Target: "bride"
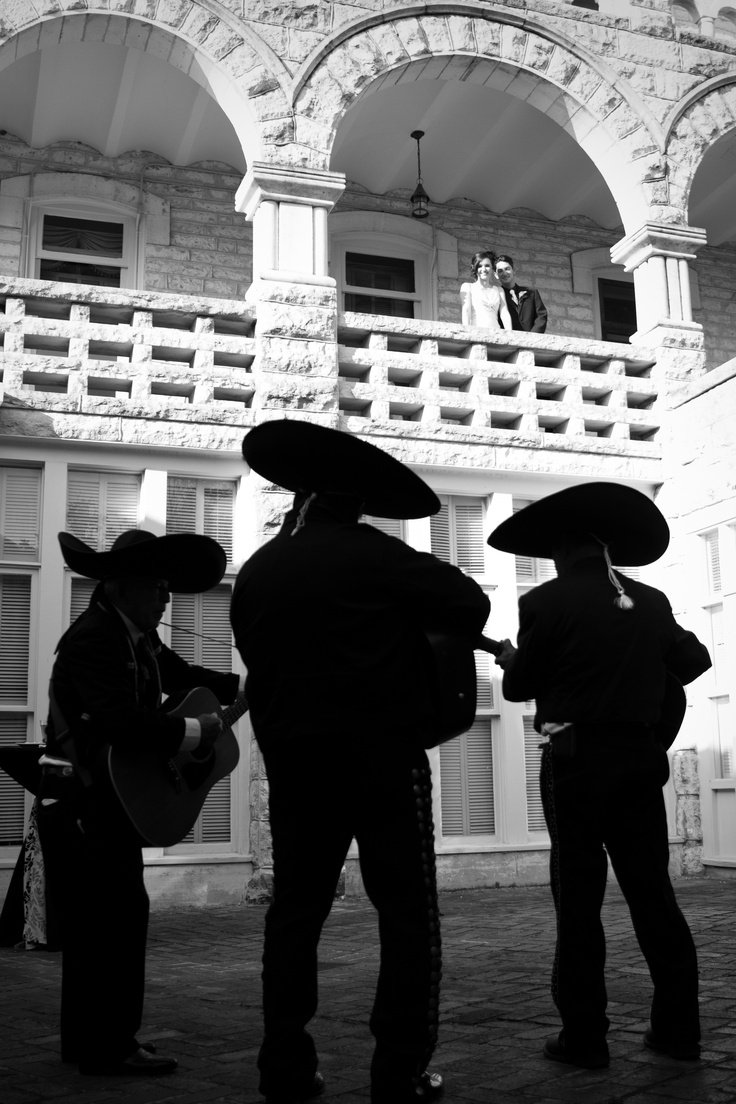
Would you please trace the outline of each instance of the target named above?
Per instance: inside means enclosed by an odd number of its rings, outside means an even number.
[[[462,324],[469,326],[494,330],[512,329],[512,323],[503,291],[497,284],[493,283],[493,272],[495,261],[495,254],[489,251],[482,251],[474,254],[471,261],[471,269],[475,278],[473,283],[462,283],[460,292]]]

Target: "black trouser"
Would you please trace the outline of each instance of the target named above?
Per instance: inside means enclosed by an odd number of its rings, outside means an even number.
[[[573,757],[557,756],[554,744],[543,750],[541,792],[551,843],[551,883],[557,915],[557,941],[552,980],[552,994],[562,1019],[566,1043],[572,1049],[601,1046],[609,1025],[604,972],[606,949],[600,914],[606,886],[607,853],[631,914],[635,933],[655,985],[650,1020],[655,1034],[664,1040],[689,1044],[699,1041],[697,957],[689,927],[678,906],[668,873],[669,851],[668,834],[662,788],[668,778],[668,757],[647,726],[577,725]]]
[[[264,1038],[259,1057],[262,1093],[291,1093],[309,1083],[318,1065],[315,1045],[305,1027],[317,1009],[317,947],[323,925],[331,909],[339,876],[353,837],[358,841],[361,870],[366,890],[378,913],[381,962],[370,1027],[376,1041],[371,1070],[372,1098],[390,1104],[393,1096],[400,1100],[425,1069],[436,1042],[441,956],[434,859],[430,777],[425,751],[398,749],[386,743],[358,748],[305,740],[302,745],[268,749],[265,756],[270,788],[270,816],[273,840],[274,896],[266,918],[263,971]]]
[[[62,1058],[67,1061],[92,1062],[115,1062],[129,1056],[137,1047],[136,1034],[141,1024],[144,990],[145,958],[149,903],[143,880],[143,866],[140,842],[110,795],[91,789],[44,806],[43,796],[60,792],[53,779],[42,782],[39,809],[39,826],[48,890],[58,918],[62,951],[61,1034]]]

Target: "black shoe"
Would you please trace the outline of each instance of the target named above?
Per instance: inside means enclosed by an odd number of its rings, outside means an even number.
[[[560,1034],[551,1036],[546,1041],[543,1052],[545,1057],[551,1060],[577,1066],[581,1068],[592,1069],[607,1068],[610,1063],[608,1047],[605,1041],[597,1046],[584,1050],[570,1047],[565,1044],[564,1033],[560,1031]]]
[[[86,1075],[119,1076],[158,1076],[171,1073],[177,1068],[178,1063],[175,1059],[150,1053],[147,1049],[140,1047],[125,1059],[117,1061],[105,1061],[101,1062],[89,1061],[79,1062],[79,1072]]]
[[[658,1053],[665,1054],[676,1060],[696,1060],[700,1058],[700,1042],[688,1043],[663,1040],[655,1035],[652,1029],[648,1027],[643,1038],[644,1046]]]
[[[281,1091],[266,1093],[266,1104],[298,1104],[302,1101],[309,1100],[325,1091],[325,1084],[324,1077],[317,1071],[309,1084],[296,1092]]]
[[[372,1086],[371,1100],[380,1104],[427,1104],[440,1098],[444,1091],[444,1080],[441,1074],[431,1072],[427,1070],[419,1077],[413,1080],[404,1091],[376,1085]]]

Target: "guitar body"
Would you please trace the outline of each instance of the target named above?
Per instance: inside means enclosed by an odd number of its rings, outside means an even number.
[[[108,772],[117,795],[139,835],[151,846],[168,847],[180,842],[192,828],[212,787],[236,767],[240,754],[237,740],[231,729],[225,727],[206,759],[198,759],[190,751],[182,751],[166,761],[156,754],[127,753],[124,749],[111,747],[108,752]],[[205,713],[221,713],[221,706],[213,694],[205,688],[195,688],[172,708],[165,708],[170,715],[193,718]],[[248,707],[244,704],[241,713]]]
[[[474,648],[497,654],[502,649],[499,642],[482,637],[473,645],[468,640],[431,631],[425,631],[430,653],[430,676],[434,694],[434,724],[424,743],[425,748],[437,746],[469,730],[475,720],[477,683]]]

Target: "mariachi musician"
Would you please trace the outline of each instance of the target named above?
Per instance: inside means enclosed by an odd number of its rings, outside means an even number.
[[[381,450],[354,436],[304,422],[285,420],[259,424],[244,438],[243,455],[253,471],[296,494],[279,532],[243,565],[235,585],[231,616],[236,643],[248,669],[247,692],[253,726],[268,775],[274,870],[273,900],[267,915],[263,964],[264,1035],[259,1057],[260,1087],[269,1104],[291,1104],[323,1091],[315,1045],[306,1027],[317,1009],[317,946],[352,838],[357,840],[365,889],[378,912],[381,947],[380,971],[370,1026],[376,1042],[370,1073],[373,1104],[415,1104],[435,1098],[442,1092],[442,1076],[426,1069],[437,1039],[440,968],[440,938],[435,879],[430,776],[425,748],[431,745],[433,687],[428,673],[424,627],[474,639],[483,631],[490,603],[476,583],[452,566],[358,520],[362,512],[388,518],[419,518],[437,512],[439,499],[416,474]]]
[[[166,758],[185,748],[204,759],[223,726],[216,712],[189,719],[157,711],[161,696],[203,685],[223,703],[231,702],[239,692],[239,677],[189,665],[160,641],[156,631],[172,592],[194,593],[210,589],[221,580],[226,564],[225,553],[215,540],[191,533],[157,537],[140,529],[120,534],[108,552],[99,553],[68,533],[59,534],[63,557],[74,572],[99,581],[87,609],[60,639],[51,678],[47,753],[42,759],[39,824],[50,896],[59,918],[62,949],[61,1060],[77,1063],[82,1074],[153,1075],[173,1072],[177,1061],[140,1046],[136,1038],[142,1015],[149,902],[143,879],[142,842],[112,788],[104,766],[107,745]]]
[[[664,554],[670,538],[666,521],[651,500],[640,492],[621,485],[595,482],[572,487],[531,504],[495,528],[488,542],[504,552],[554,559],[558,576],[519,598],[518,651],[508,642],[496,661],[504,668],[503,693],[509,701],[536,700],[536,728],[549,739],[542,753],[541,796],[551,843],[550,876],[557,917],[557,940],[551,991],[562,1020],[562,1031],[546,1040],[546,1058],[587,1068],[608,1066],[604,936],[600,918],[609,859],[630,910],[634,929],[654,985],[650,1025],[642,1040],[648,1048],[685,1061],[699,1057],[698,977],[696,953],[688,925],[676,902],[668,871],[668,833],[662,789],[669,771],[666,749],[677,732],[661,723],[670,716],[669,698],[685,698],[681,687],[712,666],[709,655],[698,639],[675,622],[668,599],[661,591],[621,574],[612,567],[650,564]]]

